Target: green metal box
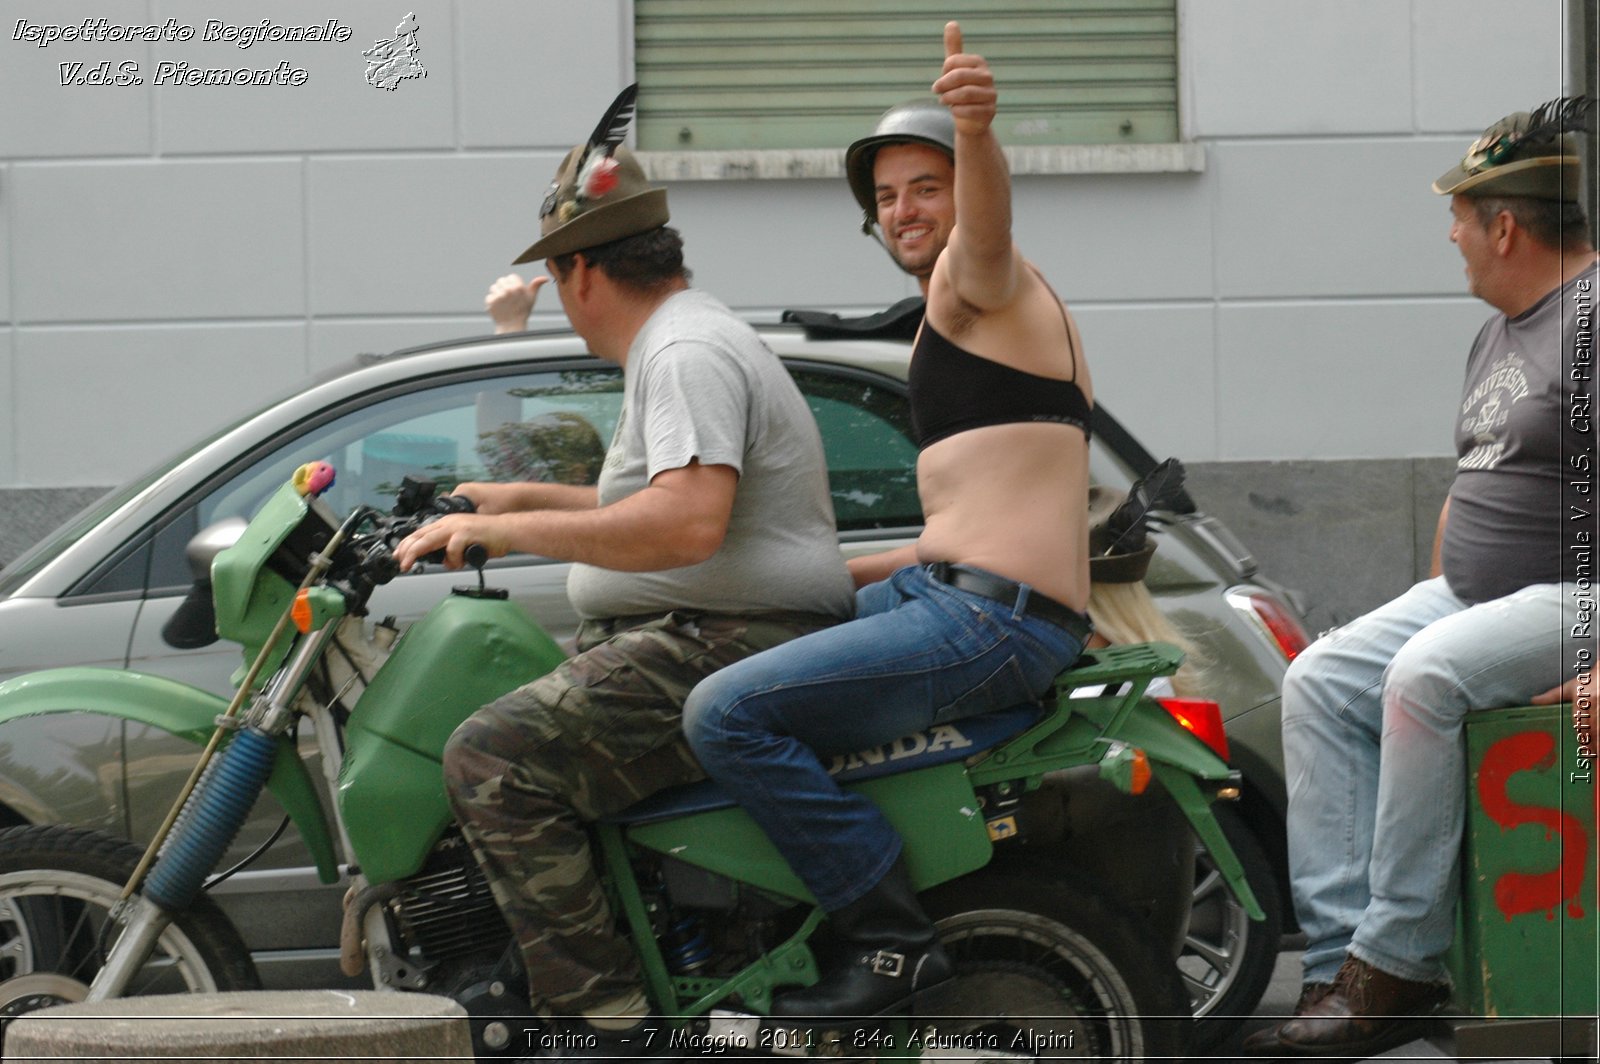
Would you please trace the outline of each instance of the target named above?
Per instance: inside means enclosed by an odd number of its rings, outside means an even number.
[[[1474,1017],[1593,1016],[1597,1001],[1597,935],[1596,788],[1592,724],[1574,719],[1570,705],[1489,711],[1472,715],[1466,728],[1469,786],[1462,868],[1463,882],[1457,941],[1451,955],[1456,1007]]]

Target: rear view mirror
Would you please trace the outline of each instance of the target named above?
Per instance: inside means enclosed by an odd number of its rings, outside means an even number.
[[[209,645],[218,639],[212,594],[211,565],[216,556],[236,543],[247,526],[247,521],[236,517],[217,522],[203,529],[190,540],[186,547],[186,558],[195,580],[186,598],[162,628],[162,640],[176,649],[196,649]]]

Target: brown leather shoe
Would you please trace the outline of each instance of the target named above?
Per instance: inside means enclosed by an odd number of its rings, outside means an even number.
[[[1280,1025],[1255,1031],[1243,1040],[1242,1048],[1247,1054],[1255,1056],[1282,1055],[1288,1051],[1278,1037],[1278,1033],[1284,1025]],[[1300,1017],[1334,990],[1333,982],[1307,982],[1302,985],[1301,991],[1291,1015],[1295,1017]]]
[[[1362,1058],[1375,1055],[1425,1035],[1430,1026],[1430,1017],[1444,1004],[1450,994],[1447,984],[1412,981],[1398,978],[1354,957],[1349,957],[1338,972],[1332,990],[1300,1015],[1275,1030],[1278,1052],[1287,1056],[1329,1056]]]

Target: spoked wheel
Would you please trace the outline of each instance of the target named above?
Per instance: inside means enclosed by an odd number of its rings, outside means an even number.
[[[1133,920],[1098,897],[1084,882],[1056,880],[1040,881],[1020,873],[984,870],[931,891],[923,899],[956,966],[956,977],[919,999],[917,1023],[935,1056],[971,1059],[1038,1059],[1141,1060],[1182,1056],[1190,1023],[1183,987],[1170,960]]]
[[[1196,857],[1195,872],[1196,883],[1188,929],[1178,963],[1196,1020],[1193,1040],[1195,1052],[1217,1048],[1254,1012],[1272,978],[1282,932],[1282,906],[1271,864],[1250,830],[1231,810],[1217,809],[1216,816],[1243,867],[1247,879],[1267,916],[1263,922],[1252,921],[1226,884],[1209,854],[1201,847]]]
[[[122,928],[113,914],[124,886],[142,854],[136,847],[97,833],[72,828],[31,826],[0,831],[0,1021],[41,1008],[83,1000]],[[162,932],[149,958],[133,979],[125,995],[256,989],[260,985],[248,951],[231,924],[208,898],[200,897]]]

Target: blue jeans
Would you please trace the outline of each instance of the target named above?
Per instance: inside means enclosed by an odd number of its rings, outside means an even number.
[[[724,668],[696,685],[684,707],[684,730],[703,768],[738,800],[764,830],[823,907],[832,912],[861,897],[881,880],[900,853],[901,839],[871,801],[842,790],[826,772],[823,759],[884,743],[933,725],[1037,699],[1083,649],[1077,639],[1052,623],[1017,613],[1012,606],[934,581],[923,567],[912,566],[858,592],[855,620],[807,635]]]
[[[1442,577],[1418,583],[1404,595],[1318,640],[1292,663],[1283,686],[1283,741],[1289,796],[1288,823],[1289,863],[1297,916],[1309,940],[1303,960],[1305,982],[1330,982],[1348,952],[1392,975],[1421,982],[1444,979],[1442,956],[1451,942],[1466,794],[1464,719],[1470,711],[1523,704],[1569,675],[1573,658],[1563,639],[1563,604],[1572,602],[1573,584],[1538,584],[1496,600],[1470,606],[1452,593]]]

